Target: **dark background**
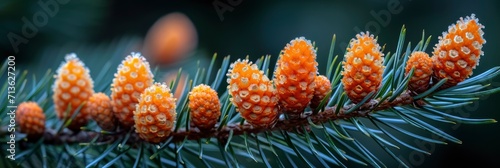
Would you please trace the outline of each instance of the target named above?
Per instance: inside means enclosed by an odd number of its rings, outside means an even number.
[[[14,50],[7,37],[8,33],[22,34],[22,16],[30,19],[36,12],[41,10],[36,1],[22,0],[3,0],[0,4],[0,54],[4,57],[11,55],[17,56],[16,63],[21,67],[38,67],[47,68],[47,62],[63,57],[60,50],[68,51],[83,46],[98,46],[85,48],[92,50],[128,38],[140,41],[144,38],[149,29],[158,18],[172,12],[183,12],[193,21],[198,33],[198,48],[194,58],[206,59],[216,52],[222,56],[231,55],[233,60],[249,55],[253,60],[265,54],[271,54],[274,60],[287,42],[296,37],[303,36],[315,42],[318,49],[319,72],[324,73],[326,59],[333,34],[337,35],[337,42],[335,54],[342,55],[347,42],[359,32],[368,30],[378,36],[380,45],[386,44],[386,51],[394,52],[401,27],[405,25],[407,29],[406,41],[417,42],[421,39],[423,29],[427,35],[432,35],[431,46],[426,50],[431,53],[433,45],[437,42],[437,37],[459,18],[475,13],[482,24],[486,26],[484,36],[487,41],[483,49],[485,54],[481,59],[480,66],[474,70],[475,75],[499,64],[500,42],[500,2],[494,0],[484,1],[425,1],[407,0],[379,1],[375,0],[363,1],[312,1],[307,3],[298,1],[256,1],[245,0],[221,14],[225,19],[220,19],[212,1],[154,1],[120,0],[109,1],[89,0],[85,1],[75,0],[60,6],[60,11],[54,16],[49,18],[47,25],[38,28],[38,33],[25,44],[20,44],[18,53]],[[416,167],[435,167],[462,166],[466,164],[500,166],[500,124],[489,125],[439,125],[441,129],[462,140],[463,144],[436,145],[431,156],[421,157],[405,150],[396,153]],[[500,113],[497,107],[500,93],[472,104],[449,112],[456,115],[474,118],[491,118],[500,119]],[[389,11],[388,4],[400,3],[397,7],[400,11],[392,13],[389,18],[382,16],[383,23],[370,13],[378,14]],[[81,60],[106,60],[107,55],[83,55]],[[498,77],[493,83],[497,88],[500,84]],[[230,5],[226,0],[217,0],[222,3]],[[48,65],[59,65],[58,60]],[[414,146],[419,142],[407,141]],[[52,55],[46,53],[61,53]]]

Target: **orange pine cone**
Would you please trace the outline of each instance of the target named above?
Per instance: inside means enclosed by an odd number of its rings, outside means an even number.
[[[145,89],[153,84],[153,75],[150,69],[149,63],[147,62],[145,58],[138,53],[133,53],[126,57],[119,66],[116,74],[112,84],[111,93],[111,104],[113,108],[114,115],[118,120],[126,129],[132,127],[134,124],[133,113],[139,100],[140,95]]]
[[[324,98],[326,97],[328,93],[331,89],[331,83],[330,81],[327,77],[323,75],[320,75],[315,77],[316,89],[315,87],[314,95],[311,101],[310,107],[313,109],[316,109]]]
[[[116,127],[116,120],[114,115],[112,111],[111,102],[110,98],[105,94],[103,93],[94,93],[89,99],[86,105],[85,111],[86,110],[88,110],[88,112],[93,120],[95,120],[98,125],[104,130],[111,131],[115,129]]]
[[[405,70],[407,76],[413,67],[414,69],[414,73],[412,77],[409,82],[409,89],[418,93],[421,93],[425,91],[429,88],[430,79],[433,72],[433,64],[432,60],[427,53],[419,51],[417,52],[412,53],[407,62]]]
[[[136,108],[133,113],[134,117],[133,118],[135,122],[135,129],[141,139],[151,143],[159,143],[167,139],[171,132],[176,120],[176,100],[171,93],[169,87],[164,84],[156,83],[149,87],[140,95],[140,99],[138,104]]]
[[[455,85],[471,76],[473,72],[472,72],[479,63],[480,56],[483,55],[482,47],[487,42],[483,37],[484,32],[483,31],[484,26],[480,23],[473,13],[470,17],[468,16],[464,19],[462,18],[448,28],[448,32],[443,32],[443,35],[439,37],[439,41],[434,48],[433,56],[432,57],[434,65],[433,67],[434,71],[433,77],[438,80],[448,78],[447,82],[441,88],[447,88]]]
[[[201,129],[207,130],[213,128],[217,121],[217,120],[221,114],[220,109],[221,107],[217,92],[209,86],[202,84],[193,88],[189,95],[189,106],[191,114],[191,121],[193,125]]]
[[[277,62],[277,66],[274,75],[274,82],[278,91],[279,101],[285,112],[294,115],[301,114],[309,103],[313,97],[315,85],[314,80],[315,76],[319,73],[317,72],[316,51],[310,41],[305,39],[304,36],[293,40],[283,49]]]
[[[78,108],[81,105],[87,101],[90,96],[94,93],[93,86],[93,81],[90,76],[89,71],[85,66],[83,62],[73,53],[66,55],[65,59],[66,61],[59,68],[56,73],[56,78],[55,82],[53,86],[53,98],[58,118],[63,119],[69,119]],[[83,106],[82,108],[74,119],[68,127],[70,129],[74,131],[79,131],[81,126],[86,125],[90,117],[86,110],[85,111]]]
[[[380,47],[373,35],[370,35],[369,32],[363,33],[363,32],[356,35],[356,39],[352,39],[347,50],[344,62],[343,60],[342,82],[347,96],[355,103],[359,103],[368,94],[373,91],[377,91],[382,80],[385,66],[383,66],[383,58],[384,54],[380,51]]]
[[[256,127],[262,127],[266,128],[271,127],[275,124],[278,116],[278,97],[271,81],[258,68],[257,65],[253,64],[246,59],[242,61],[240,59],[233,63],[227,75],[229,84],[228,87],[229,93],[232,97],[230,99],[241,115],[247,122]]]
[[[20,128],[20,132],[25,133],[27,134],[29,138],[37,138],[43,134],[45,130],[45,116],[41,107],[35,102],[24,102],[20,104],[19,104],[17,109],[16,112],[16,122],[19,124]]]

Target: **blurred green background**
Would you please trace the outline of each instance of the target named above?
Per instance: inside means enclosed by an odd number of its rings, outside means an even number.
[[[475,13],[482,24],[486,26],[484,36],[487,41],[483,48],[485,55],[481,59],[480,66],[473,72],[477,74],[499,64],[500,42],[500,2],[495,0],[481,1],[433,1],[399,0],[381,1],[375,0],[361,1],[357,0],[349,1],[258,1],[243,0],[237,1],[216,0],[208,1],[154,1],[120,0],[107,1],[93,0],[40,1],[24,0],[1,0],[0,5],[0,53],[2,58],[12,55],[16,55],[16,62],[20,69],[27,69],[34,73],[41,70],[57,68],[66,52],[75,52],[89,65],[93,75],[98,73],[104,62],[115,57],[123,57],[131,51],[140,51],[150,28],[161,17],[172,12],[183,12],[192,22],[197,32],[197,48],[186,57],[161,65],[163,72],[180,67],[185,67],[189,73],[189,66],[198,59],[205,60],[210,59],[213,53],[218,53],[220,62],[222,56],[231,55],[233,60],[249,55],[252,61],[263,55],[270,54],[276,59],[281,49],[293,38],[303,36],[315,42],[318,49],[319,72],[324,75],[328,50],[334,33],[337,37],[335,54],[342,55],[348,41],[361,31],[368,30],[378,36],[378,42],[386,47],[385,51],[394,52],[401,27],[405,25],[407,29],[406,41],[412,41],[414,46],[421,38],[423,29],[427,35],[432,35],[431,46],[437,42],[437,37],[459,18]],[[461,145],[454,144],[429,146],[423,147],[434,150],[431,156],[416,155],[404,149],[398,155],[415,167],[446,167],[454,165],[461,166],[467,163],[477,165],[500,166],[500,123],[490,125],[440,125],[440,128],[463,141]],[[500,119],[500,112],[496,106],[500,99],[500,93],[472,104],[449,112],[463,117]],[[59,10],[52,15],[46,13],[46,21],[39,12],[44,10],[39,3],[57,2]],[[38,20],[37,32],[22,32],[27,20],[33,22],[33,17]],[[16,40],[19,44],[12,46],[13,33],[19,36]],[[420,142],[409,139],[408,143],[419,146]],[[493,81],[495,87],[500,85],[500,78]],[[114,68],[120,62],[116,62],[110,67]],[[33,36],[27,38],[23,33]],[[433,51],[430,46],[426,52]]]

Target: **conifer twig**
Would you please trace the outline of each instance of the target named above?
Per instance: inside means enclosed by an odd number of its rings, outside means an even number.
[[[258,128],[254,127],[249,124],[230,123],[225,126],[219,131],[217,130],[217,126],[208,131],[201,131],[196,128],[191,128],[187,132],[185,128],[180,128],[177,132],[173,132],[170,136],[173,136],[172,142],[179,142],[185,139],[186,136],[188,140],[197,140],[205,138],[216,138],[220,140],[224,140],[228,138],[230,132],[232,131],[234,135],[242,135],[246,132],[248,134],[256,134],[268,131],[279,130],[294,131],[303,126],[309,126],[310,124],[308,118],[315,124],[323,123],[332,120],[337,120],[348,119],[356,117],[365,117],[371,113],[397,106],[407,105],[415,102],[409,91],[405,91],[394,100],[395,101],[390,102],[387,100],[379,104],[379,100],[371,100],[362,105],[357,109],[349,113],[345,113],[356,105],[352,104],[339,109],[339,113],[335,113],[336,106],[326,107],[325,110],[316,114],[306,112],[307,115],[300,118],[278,120],[276,124],[273,128]],[[44,135],[44,144],[51,144],[76,143],[86,143],[91,141],[92,139],[101,134],[97,132],[81,131],[77,134],[72,134],[68,132],[64,132],[57,135],[54,130],[48,129]],[[122,131],[114,134],[104,134],[95,142],[100,143],[110,143],[126,135],[128,131]],[[133,133],[128,141],[129,144],[136,144],[137,141],[140,141],[137,134]]]

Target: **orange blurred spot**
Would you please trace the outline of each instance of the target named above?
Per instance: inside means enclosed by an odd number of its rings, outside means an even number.
[[[143,49],[146,56],[150,57],[152,62],[156,64],[168,64],[173,63],[185,57],[196,48],[198,39],[196,29],[190,19],[185,15],[181,13],[172,13],[166,15],[161,18],[152,26],[148,32],[145,40]]]

